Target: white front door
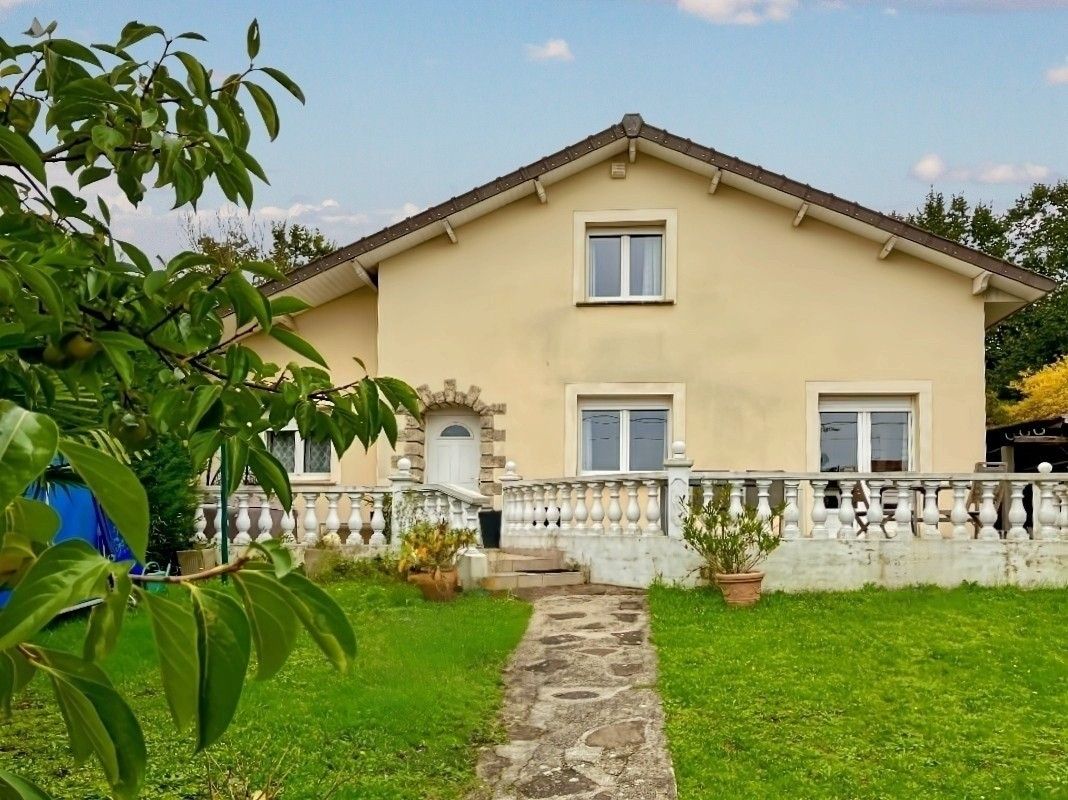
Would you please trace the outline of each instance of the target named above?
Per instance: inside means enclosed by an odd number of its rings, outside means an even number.
[[[478,414],[461,412],[431,413],[427,419],[426,482],[452,484],[475,491],[479,490],[480,432],[480,420]]]

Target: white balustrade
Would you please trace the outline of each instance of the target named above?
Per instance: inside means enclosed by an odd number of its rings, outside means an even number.
[[[272,539],[273,520],[270,495],[265,493],[259,496],[261,500],[260,512],[257,521],[257,526],[258,534],[255,540],[260,543],[266,542]]]
[[[1025,527],[1026,515],[1023,498],[1026,483],[1014,480],[1011,484],[1011,497],[1008,515],[1010,526],[1005,539],[1014,540],[1021,540],[1029,538]]]
[[[627,496],[626,513],[627,524],[626,529],[627,533],[636,534],[640,532],[639,521],[641,518],[641,510],[638,503],[638,483],[634,481],[625,481],[623,485]]]
[[[346,493],[349,499],[350,507],[349,515],[346,524],[348,532],[344,543],[349,546],[360,546],[364,545],[362,535],[363,522],[362,509],[364,496],[362,491],[355,491]]]
[[[598,534],[605,532],[603,522],[605,515],[602,499],[602,490],[603,484],[600,482],[592,482],[589,484],[592,494],[592,503],[590,513],[591,528],[593,533]]]
[[[867,514],[867,530],[865,538],[869,540],[880,540],[886,537],[885,526],[885,513],[883,505],[883,490],[885,485],[884,481],[875,479],[867,482],[869,495]]]
[[[939,501],[938,497],[941,484],[940,480],[923,480],[924,489],[923,522],[921,535],[928,539],[936,539],[941,538],[939,527],[940,516]]]
[[[843,479],[839,481],[840,492],[838,515],[839,526],[837,538],[848,539],[854,537],[854,512],[853,489],[857,482],[851,480]]]
[[[660,491],[660,483],[655,480],[647,480],[643,482],[646,490],[645,511],[646,526],[644,532],[648,535],[657,535],[662,533],[661,522]]]
[[[828,510],[826,506],[826,490],[829,480],[811,480],[813,499],[813,508],[811,514],[813,526],[811,532],[812,538],[821,539],[829,537],[826,522],[828,518]]]
[[[237,546],[246,546],[252,541],[249,532],[251,525],[251,521],[249,509],[249,494],[246,492],[241,492],[238,496],[238,511],[235,522],[236,534],[233,539],[233,544]]]

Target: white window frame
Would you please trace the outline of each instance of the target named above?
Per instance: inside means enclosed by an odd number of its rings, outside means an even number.
[[[678,236],[677,210],[673,208],[636,208],[573,212],[573,301],[577,306],[634,304],[672,304],[676,302],[677,286]],[[589,295],[590,279],[589,236],[614,230],[630,234],[658,232],[662,235],[661,282],[661,294],[657,296],[623,296],[612,298],[597,298]],[[620,288],[629,292],[629,274],[628,282]]]
[[[915,463],[916,408],[912,397],[904,396],[881,396],[845,397],[820,397],[818,411],[833,413],[857,413],[857,471],[861,473],[872,473],[871,452],[871,429],[872,413],[885,412],[904,412],[908,414],[907,446],[905,471],[912,471]]]
[[[577,413],[579,432],[577,443],[576,463],[579,475],[616,474],[642,471],[630,469],[630,411],[654,410],[666,412],[665,435],[665,460],[670,450],[673,429],[671,397],[636,398],[598,397],[600,398],[583,398],[578,401]],[[582,414],[587,411],[620,412],[620,470],[586,470],[582,468],[583,458]]]
[[[663,301],[666,281],[666,230],[664,226],[654,226],[614,227],[588,227],[586,231],[586,279],[588,303],[604,302],[610,303]],[[632,236],[654,236],[659,236],[661,240],[660,267],[660,292],[656,294],[642,295],[631,295],[630,290],[630,274],[631,250],[630,241]],[[620,295],[593,295],[592,291],[594,279],[593,270],[593,239],[601,237],[620,237]]]
[[[294,432],[294,470],[288,473],[290,477],[307,482],[312,481],[329,481],[333,479],[335,467],[335,454],[332,446],[328,441],[330,457],[330,469],[326,472],[304,472],[305,450],[305,441],[301,435],[295,423],[290,423],[277,431],[277,433]],[[274,432],[268,432],[266,435],[268,448],[270,450],[270,437]]]

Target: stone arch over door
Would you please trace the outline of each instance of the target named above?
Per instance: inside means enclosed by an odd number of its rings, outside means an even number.
[[[479,488],[483,494],[489,496],[500,493],[500,486],[495,480],[495,470],[503,468],[506,462],[505,454],[497,452],[506,438],[502,417],[506,414],[506,405],[502,403],[487,403],[482,399],[480,386],[472,385],[465,391],[458,391],[456,379],[445,379],[442,390],[436,391],[426,384],[417,387],[416,391],[419,397],[423,413],[452,409],[465,409],[478,413],[480,424]],[[424,423],[404,414],[401,421],[403,426],[398,435],[397,453],[392,459],[393,467],[402,455],[411,460],[413,477],[418,481],[423,481],[426,464],[426,432]]]

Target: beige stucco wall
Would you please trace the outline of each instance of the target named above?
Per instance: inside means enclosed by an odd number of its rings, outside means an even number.
[[[382,263],[379,274],[380,369],[438,390],[446,377],[481,386],[484,401],[507,403],[506,439],[495,451],[518,462],[520,473],[529,477],[561,475],[565,468],[566,385],[606,382],[684,383],[686,402],[684,432],[688,451],[700,468],[807,469],[806,381],[888,381],[931,382],[931,463],[916,466],[931,469],[968,469],[983,456],[983,306],[964,277],[897,253],[880,262],[877,245],[810,218],[794,229],[793,212],[726,186],[709,196],[707,179],[642,154],[623,180],[610,179],[606,162],[549,188],[547,205],[531,196],[457,229],[458,245],[442,236]],[[674,306],[575,307],[573,296],[573,212],[640,208],[678,209],[678,293]]]
[[[675,422],[698,469],[811,469],[807,382],[858,381],[929,387],[931,405],[916,427],[930,432],[929,448],[919,442],[919,469],[968,470],[984,456],[983,305],[965,278],[897,252],[881,262],[877,245],[810,218],[794,229],[794,212],[723,185],[710,196],[707,179],[641,153],[624,180],[611,180],[606,162],[548,188],[547,205],[531,196],[457,229],[458,245],[441,236],[380,264],[378,296],[365,289],[299,316],[297,329],[326,355],[340,383],[359,375],[350,357],[359,354],[372,370],[440,391],[446,378],[481,387],[481,401],[507,405],[497,422],[507,437],[493,444],[495,454],[515,460],[524,477],[559,476],[566,472],[565,419],[575,411],[566,401],[569,385],[599,383],[683,384],[686,417]],[[573,297],[574,212],[645,208],[676,209],[678,230],[678,287],[675,305],[576,307]],[[347,484],[389,474],[387,448],[378,454],[346,455],[339,477]],[[281,348],[268,340],[261,350],[274,358]]]
[[[295,331],[314,345],[329,364],[335,385],[341,385],[363,377],[365,373],[352,357],[359,357],[372,375],[381,374],[378,369],[377,336],[377,295],[369,289],[361,289],[295,317]],[[376,452],[365,453],[357,441],[339,463],[335,463],[334,476],[339,482],[350,485],[374,485],[377,481]],[[283,365],[293,361],[306,365],[313,365],[269,337],[261,333],[247,339],[246,343],[265,359]]]

